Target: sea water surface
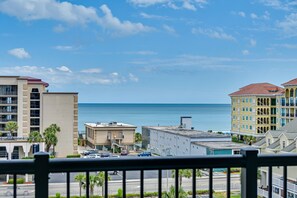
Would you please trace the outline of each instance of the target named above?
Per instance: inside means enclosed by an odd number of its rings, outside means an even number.
[[[192,124],[195,129],[199,130],[230,131],[231,115],[230,104],[117,104],[79,103],[79,131],[84,132],[84,123],[91,122],[108,122],[115,121],[134,125],[138,127],[136,131],[141,133],[141,126],[176,126],[180,124],[180,116],[192,116]]]

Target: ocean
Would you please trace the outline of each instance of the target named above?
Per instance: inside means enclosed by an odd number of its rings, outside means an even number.
[[[230,104],[108,104],[86,103],[81,103],[78,105],[79,109],[79,132],[85,131],[84,127],[84,123],[91,122],[110,122],[112,121],[121,122],[137,126],[136,132],[141,132],[141,126],[175,126],[179,125],[181,115],[182,116],[192,116],[192,126],[197,130],[201,130],[208,131],[206,130],[221,131],[230,131],[231,119],[231,108]]]

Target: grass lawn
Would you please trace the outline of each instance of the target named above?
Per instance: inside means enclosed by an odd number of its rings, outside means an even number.
[[[214,198],[226,198],[227,196],[226,197],[226,192],[217,192],[215,193],[214,194]],[[241,196],[239,192],[233,192],[235,193],[231,193],[231,198],[240,198]]]

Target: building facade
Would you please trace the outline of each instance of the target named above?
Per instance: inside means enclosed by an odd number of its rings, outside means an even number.
[[[91,147],[92,148],[100,150],[108,150],[117,148],[122,149],[129,150],[133,149],[133,148],[135,141],[135,131],[137,127],[133,125],[115,122],[106,123],[102,123],[98,122],[99,123],[85,123],[87,145]]]
[[[274,130],[278,128],[280,124],[280,100],[284,92],[283,88],[267,83],[256,83],[240,88],[240,90],[230,94],[231,100],[231,133],[236,134],[241,136],[245,135],[257,137],[264,137],[266,132],[269,130]]]
[[[142,134],[143,140],[142,145],[144,149],[148,149],[157,154],[163,156],[167,156],[204,155],[229,154],[237,154],[241,147],[248,147],[248,145],[233,143],[230,136],[222,134],[201,131],[190,129],[186,129],[179,126],[175,126],[163,127],[159,126],[157,127],[153,127],[143,126],[142,129]]]
[[[281,110],[280,114],[281,120],[281,126],[284,126],[295,118],[297,117],[297,79],[294,79],[290,81],[283,84],[281,85],[284,86],[284,93],[281,99]]]
[[[284,126],[277,130],[271,130],[266,133],[264,138],[258,142],[253,145],[257,146],[260,150],[262,154],[284,154],[284,153],[288,154],[292,153],[297,154],[297,118]],[[273,180],[272,185],[273,197],[279,198],[283,197],[283,167],[273,167]],[[291,197],[293,198],[297,197],[297,167],[292,166],[288,166],[287,193],[287,197]],[[266,197],[268,197],[268,167],[261,167],[261,179],[260,186],[263,187],[259,189],[259,195]]]
[[[0,130],[1,134],[0,141],[0,153],[1,157],[6,155],[10,160],[13,152],[16,159],[24,156],[28,156],[32,151],[32,144],[27,141],[30,132],[37,131],[41,133],[51,124],[56,124],[61,127],[61,132],[57,133],[58,141],[56,152],[56,157],[64,157],[69,154],[77,153],[77,142],[78,130],[77,126],[78,118],[77,111],[78,93],[49,93],[46,88],[49,86],[48,83],[44,82],[40,79],[30,77],[16,76],[0,76]],[[6,123],[11,121],[16,122],[18,127],[16,133],[13,133],[11,138],[9,132],[5,130]],[[44,148],[43,143],[40,143],[40,149]]]

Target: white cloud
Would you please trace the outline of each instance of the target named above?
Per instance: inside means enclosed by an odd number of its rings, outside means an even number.
[[[289,49],[297,49],[297,44],[290,44],[284,43],[286,44],[274,44],[273,46],[277,47],[281,47]]]
[[[221,29],[219,28],[216,30],[210,29],[194,28],[192,30],[193,35],[194,34],[201,34],[209,37],[212,38],[226,40],[233,41],[237,40],[231,35],[226,33]]]
[[[264,4],[266,6],[272,7],[272,8],[280,10],[289,10],[293,8],[290,6],[294,6],[294,2],[287,1],[275,0],[260,0],[260,2]]]
[[[239,14],[238,15],[242,17],[245,17],[246,16],[245,12],[241,11],[237,13]]]
[[[157,53],[153,51],[147,51],[144,50],[140,51],[132,51],[124,52],[124,54],[128,54],[139,55],[156,55]]]
[[[66,31],[66,29],[63,25],[59,24],[58,25],[53,27],[53,31],[57,33],[61,33]]]
[[[60,67],[56,67],[56,69],[63,72],[67,72],[71,73],[72,71],[66,66],[62,66]]]
[[[81,70],[82,73],[86,73],[93,74],[98,73],[96,74],[101,73],[101,69],[99,68],[88,68],[90,69]]]
[[[145,26],[141,23],[133,23],[129,21],[125,21],[121,22],[118,18],[114,17],[111,11],[108,7],[107,5],[102,5],[100,8],[104,15],[101,19],[100,17],[99,23],[103,26],[116,32],[118,32],[115,34],[122,34],[126,35],[131,34],[136,34],[142,32],[148,32],[153,30],[153,28],[146,26]]]
[[[249,55],[251,53],[247,50],[242,50],[242,54],[245,55]]]
[[[254,13],[251,13],[250,16],[252,19],[256,19],[269,20],[270,18],[270,13],[267,11],[265,11],[263,15],[260,15],[260,16]]]
[[[195,11],[197,10],[197,7],[202,8],[203,8],[206,3],[207,5],[207,0],[128,0],[129,3],[135,6],[142,7],[147,7],[151,6],[160,5],[164,7],[167,7],[176,10],[181,9],[185,9]]]
[[[297,13],[291,13],[291,14],[286,16],[284,20],[282,21],[277,22],[277,27],[281,28],[286,34],[286,36],[297,36]]]
[[[176,35],[176,30],[172,27],[167,25],[163,25],[163,29],[167,32],[171,34]]]
[[[257,45],[257,41],[254,39],[250,39],[250,45],[254,47],[255,46]]]
[[[54,20],[71,24],[76,24],[85,25],[91,22],[96,23],[106,29],[117,32],[118,35],[122,33],[126,35],[139,33],[151,31],[153,28],[146,26],[141,23],[133,23],[129,21],[121,21],[117,18],[113,16],[111,11],[106,5],[102,5],[100,9],[103,14],[102,17],[98,15],[96,9],[93,7],[88,7],[81,5],[76,5],[69,2],[60,2],[56,0],[14,0],[4,0],[0,2],[0,12],[12,16],[16,17],[21,20],[27,21],[38,20]],[[59,25],[54,28],[54,32],[61,32],[66,31],[62,25]]]
[[[250,16],[252,19],[258,19],[258,17],[255,13],[251,13]]]
[[[72,51],[78,49],[77,47],[73,46],[67,46],[57,45],[59,46],[54,46],[54,49],[62,51]]]
[[[40,78],[46,82],[47,82],[52,86],[56,86],[60,87],[62,83],[63,84],[71,84],[75,83],[82,84],[80,83],[87,84],[91,84],[110,85],[129,82],[136,82],[135,79],[132,79],[129,73],[125,76],[120,75],[117,71],[110,74],[108,73],[95,72],[99,68],[90,68],[89,72],[75,71],[69,72],[70,69],[67,67],[60,67],[54,68],[50,67],[32,66],[16,66],[14,67],[0,67],[0,73],[3,75],[9,75],[32,76],[38,78]],[[93,69],[94,72],[91,72]]]
[[[8,51],[9,54],[14,56],[20,59],[30,58],[30,54],[23,48],[14,48],[16,49],[12,49]]]
[[[141,11],[140,16],[146,19],[158,19],[165,20],[169,18],[165,16],[155,15],[149,14],[142,12]]]
[[[188,0],[184,0],[183,3],[182,7],[189,10],[196,11],[197,10],[195,6]]]
[[[138,82],[139,81],[138,77],[137,77],[131,73],[129,73],[129,78],[131,81]]]

